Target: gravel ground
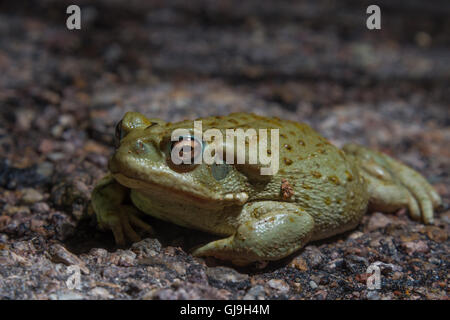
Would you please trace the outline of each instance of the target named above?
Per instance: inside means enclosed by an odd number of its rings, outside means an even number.
[[[306,1],[302,2],[250,1],[159,1],[76,1],[82,8],[82,31],[68,31],[65,27],[65,8],[74,1],[48,1],[0,2],[0,299],[413,299],[448,299],[450,196],[450,26],[448,1],[407,1],[378,1],[382,11],[382,31],[368,31],[365,27],[367,1]],[[288,258],[263,267],[235,268],[219,260],[194,258],[188,253],[191,248],[212,239],[212,236],[148,218],[157,231],[156,236],[123,248],[115,248],[111,234],[98,231],[89,204],[91,191],[97,180],[105,174],[107,161],[113,150],[114,125],[128,109],[170,121],[240,111],[254,112],[308,123],[338,146],[353,141],[390,154],[419,171],[436,187],[445,202],[432,225],[425,226],[410,220],[405,209],[394,214],[368,213],[357,229],[324,241],[312,243]],[[377,261],[381,269],[381,290],[368,290],[366,268]],[[80,290],[69,290],[66,284],[72,264],[80,267],[82,273]]]

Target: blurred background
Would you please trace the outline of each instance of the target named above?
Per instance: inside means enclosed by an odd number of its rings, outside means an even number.
[[[42,0],[38,1],[0,1],[0,209],[0,244],[38,237],[43,244],[51,240],[65,241],[76,234],[86,236],[82,243],[99,237],[111,245],[111,235],[98,234],[94,237],[77,224],[87,212],[91,189],[97,180],[106,173],[108,156],[113,152],[114,127],[126,111],[136,111],[172,122],[188,118],[242,111],[307,122],[338,146],[353,141],[387,153],[420,171],[439,190],[448,209],[450,176],[450,2],[446,0],[371,1],[351,0],[282,1],[236,0],[199,1],[171,0],[105,0],[87,1]],[[68,30],[66,8],[73,3],[81,7],[81,30]],[[381,30],[368,30],[366,8],[375,3],[381,8]],[[442,215],[448,228],[449,214],[447,209]],[[22,288],[19,295],[27,296],[27,290]],[[440,252],[449,252],[446,245]]]
[[[29,138],[36,144],[41,137],[66,142],[58,157],[69,159],[88,138],[111,146],[113,126],[127,110],[134,110],[170,121],[177,121],[184,118],[228,113],[234,111],[249,111],[309,122],[332,140],[350,137],[371,144],[382,143],[391,144],[393,132],[400,143],[402,136],[425,130],[425,125],[445,127],[449,125],[450,33],[450,4],[446,1],[378,1],[381,11],[382,30],[367,30],[366,25],[368,1],[263,1],[220,0],[216,1],[52,1],[0,1],[0,75],[1,133],[9,138],[1,144],[9,148],[3,154],[23,166],[40,158],[44,152],[24,147]],[[81,7],[82,29],[69,31],[66,27],[66,7],[74,2]],[[384,125],[380,132],[369,128],[378,122]],[[385,120],[391,122],[394,127],[388,129]],[[405,124],[405,128],[396,128],[396,124]]]

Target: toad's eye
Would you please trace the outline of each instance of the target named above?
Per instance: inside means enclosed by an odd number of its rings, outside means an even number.
[[[202,143],[193,137],[189,136],[185,137],[180,137],[178,141],[172,142],[170,150],[170,158],[171,162],[175,165],[188,165],[193,164],[202,156],[203,147]]]
[[[118,147],[120,143],[120,141],[123,137],[122,120],[121,121],[117,123],[115,130],[115,146]]]

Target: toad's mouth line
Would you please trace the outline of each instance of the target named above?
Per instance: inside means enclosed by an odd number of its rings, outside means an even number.
[[[218,197],[216,198],[208,197],[198,194],[192,193],[192,188],[188,189],[175,188],[157,183],[149,181],[144,181],[136,179],[137,178],[127,176],[121,173],[112,173],[113,176],[119,183],[128,188],[136,190],[148,195],[152,195],[152,192],[164,193],[168,195],[174,195],[174,197],[170,197],[174,202],[178,198],[182,201],[187,201],[192,202],[198,204],[203,204],[216,203],[219,201],[224,201],[224,199]]]

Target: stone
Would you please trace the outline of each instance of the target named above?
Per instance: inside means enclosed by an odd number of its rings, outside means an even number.
[[[33,203],[42,201],[44,198],[44,197],[40,192],[35,189],[29,188],[27,188],[22,190],[22,200],[24,203],[31,204]]]
[[[68,266],[75,265],[79,266],[81,271],[85,274],[89,274],[89,270],[81,259],[74,254],[68,251],[66,248],[59,244],[53,244],[48,250],[47,252],[51,260],[52,261],[56,263],[62,263]]]
[[[418,252],[419,253],[425,253],[429,251],[429,248],[425,241],[421,240],[417,241],[412,241],[403,243],[402,245],[405,249],[408,254],[411,255],[414,253]]]
[[[383,228],[387,226],[392,223],[392,219],[390,218],[386,215],[379,212],[376,212],[371,215],[367,226],[367,230],[369,231],[373,231],[377,229]]]
[[[280,293],[287,293],[290,289],[289,285],[283,280],[279,279],[273,279],[269,281],[268,280],[267,284],[269,287],[276,290]]]
[[[265,298],[265,290],[263,286],[259,285],[255,285],[249,289],[243,298],[243,300],[264,300]]]
[[[100,287],[95,287],[89,291],[89,295],[99,298],[104,299],[111,299],[113,298],[113,294],[112,296],[107,289]]]
[[[226,267],[212,267],[214,268],[209,268],[206,270],[206,274],[208,277],[208,279],[213,279],[217,281],[224,282],[230,282],[234,283],[243,281],[248,279],[248,275],[244,274],[242,274],[233,269]]]

